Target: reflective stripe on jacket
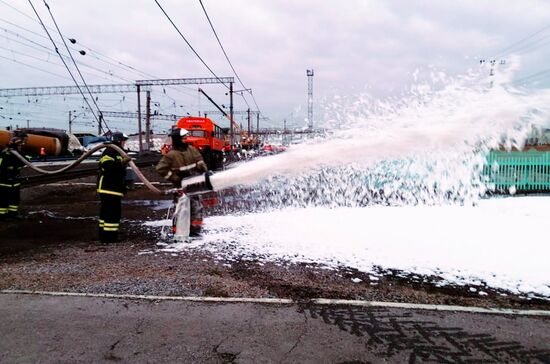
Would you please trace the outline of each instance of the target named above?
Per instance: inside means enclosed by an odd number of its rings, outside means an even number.
[[[104,152],[103,152],[99,161],[99,171],[97,187],[97,192],[100,193],[109,194],[119,196],[123,196],[126,192],[125,178],[126,176],[126,167],[122,164],[123,157],[111,148],[106,148]]]
[[[207,170],[206,166],[203,161],[201,153],[193,146],[190,145],[184,149],[183,148],[173,149],[163,156],[156,167],[157,172],[166,179],[172,182],[175,186],[180,187],[182,178],[191,176],[200,172],[206,172]]]
[[[19,175],[23,167],[26,165],[14,155],[10,151],[7,147],[0,152],[0,185],[10,187],[16,186],[20,184]]]

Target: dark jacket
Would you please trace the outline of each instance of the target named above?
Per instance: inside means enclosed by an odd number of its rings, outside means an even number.
[[[7,147],[0,152],[0,185],[10,187],[16,186],[20,184],[20,181],[19,177],[21,169],[26,165],[14,155],[10,151]]]
[[[125,182],[126,172],[126,168],[123,162],[123,157],[116,151],[110,148],[106,148],[102,154],[99,163],[99,172],[97,186],[97,193],[109,194],[119,196],[123,196],[126,192],[126,186]]]

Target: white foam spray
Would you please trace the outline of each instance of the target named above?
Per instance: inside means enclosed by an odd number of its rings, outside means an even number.
[[[199,249],[211,252],[221,259],[311,263],[334,269],[349,267],[374,274],[385,274],[392,269],[405,278],[411,274],[431,277],[437,286],[449,284],[472,285],[481,290],[485,285],[532,297],[550,297],[549,271],[544,252],[548,250],[538,228],[548,221],[548,197],[479,199],[487,190],[481,173],[488,150],[501,146],[521,148],[526,137],[533,127],[548,125],[550,94],[547,90],[528,92],[511,88],[508,84],[514,67],[510,67],[489,80],[472,73],[454,80],[434,71],[430,83],[418,83],[407,97],[381,101],[367,95],[339,97],[325,104],[326,111],[324,121],[329,130],[327,138],[292,146],[284,153],[247,162],[213,176],[212,181],[233,213],[205,218],[205,236],[191,244],[166,246],[167,251]]]
[[[429,202],[436,203],[445,200],[470,201],[486,191],[480,176],[485,154],[490,149],[501,145],[520,148],[531,129],[548,123],[550,112],[550,90],[527,92],[510,87],[511,76],[519,62],[509,62],[513,65],[488,80],[475,73],[452,79],[441,73],[434,72],[429,83],[421,83],[412,88],[408,96],[400,99],[376,100],[367,94],[345,98],[337,97],[325,105],[325,125],[329,127],[328,136],[291,146],[286,152],[243,163],[213,176],[212,183],[217,190],[233,186],[255,186],[266,194],[277,195],[277,203],[293,201],[301,205],[321,204],[338,205],[363,205],[368,197],[365,191],[370,191],[370,197],[377,193],[384,195],[386,200],[393,193],[400,193],[398,200],[407,203]]]

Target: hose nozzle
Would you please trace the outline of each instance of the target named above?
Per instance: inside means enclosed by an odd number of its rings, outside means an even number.
[[[182,190],[184,190],[186,194],[199,194],[211,191],[213,191],[213,187],[210,180],[210,176],[211,172],[205,172],[204,175],[197,176],[190,178],[182,180]]]

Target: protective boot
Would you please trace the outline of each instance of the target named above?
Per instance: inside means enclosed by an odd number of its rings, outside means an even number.
[[[192,223],[190,227],[190,232],[189,236],[192,237],[199,237],[201,236],[202,228],[201,224],[194,224]]]

